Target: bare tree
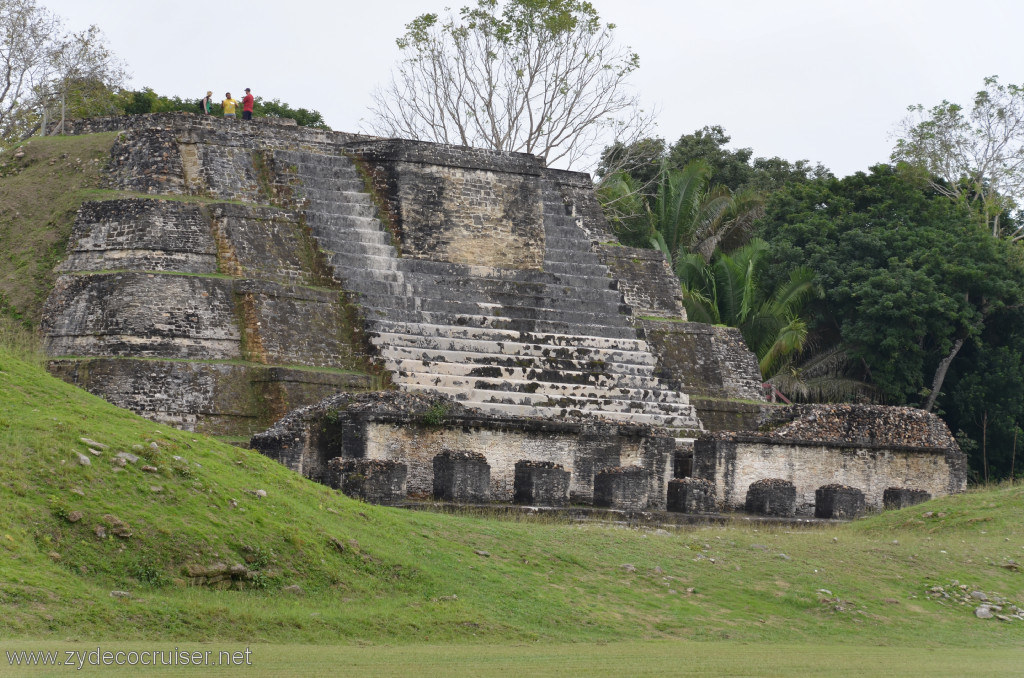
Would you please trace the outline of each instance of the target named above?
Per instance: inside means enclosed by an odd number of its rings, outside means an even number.
[[[371,131],[378,134],[536,154],[549,163],[572,167],[615,139],[649,126],[650,117],[644,114],[626,79],[639,65],[637,53],[614,44],[612,24],[602,23],[591,3],[578,0],[508,0],[499,6],[497,0],[478,0],[475,7],[462,7],[457,17],[425,14],[413,20],[397,43],[403,54],[388,85],[375,91]]]
[[[1024,239],[1024,232],[1004,233],[1000,218],[1002,214],[1021,205],[1024,197],[1024,86],[1000,84],[996,75],[984,79],[985,88],[975,95],[973,107],[968,111],[959,105],[946,101],[926,111],[922,105],[910,106],[911,115],[901,123],[897,143],[892,155],[893,160],[907,162],[928,171],[935,190],[956,200],[976,205],[984,216],[994,237],[1007,236],[1015,240]]]

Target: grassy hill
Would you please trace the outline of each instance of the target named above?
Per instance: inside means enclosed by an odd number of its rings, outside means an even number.
[[[15,318],[30,326],[38,325],[43,304],[54,280],[53,268],[64,255],[76,211],[84,201],[115,194],[101,188],[100,174],[108,161],[115,132],[80,136],[35,138],[16,148],[0,154],[0,254],[0,315]]]
[[[1024,605],[1024,575],[1016,564],[1024,559],[1024,487],[973,492],[846,525],[812,529],[758,528],[742,525],[670,531],[423,513],[364,505],[299,477],[261,455],[146,421],[62,382],[0,348],[0,539],[4,565],[0,574],[0,638],[245,640],[300,643],[391,642],[601,641],[657,638],[977,647],[1020,644],[1024,622],[976,619],[973,606],[927,594],[932,587],[962,585]],[[248,569],[244,590],[217,590],[195,583],[218,564]],[[117,451],[139,457],[119,466]]]

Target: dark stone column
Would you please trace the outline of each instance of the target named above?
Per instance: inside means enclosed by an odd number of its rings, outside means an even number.
[[[926,491],[917,489],[891,487],[884,490],[883,497],[883,506],[885,510],[896,509],[900,509],[921,503],[932,499],[931,494]]]
[[[345,459],[337,457],[330,460],[327,465],[327,484],[349,496],[372,504],[393,505],[399,503],[406,498],[407,465],[403,463],[390,460],[360,459]]]
[[[650,474],[648,470],[637,466],[607,468],[596,473],[594,480],[594,505],[627,510],[645,510],[649,502],[649,492]]]
[[[670,480],[668,486],[667,509],[670,511],[686,513],[713,513],[716,507],[715,487],[709,480],[694,478],[680,478]]]
[[[745,503],[745,511],[761,515],[780,517],[795,517],[796,511],[796,492],[795,487],[791,482],[781,479],[763,479],[749,485]]]
[[[839,484],[830,484],[818,488],[815,493],[815,518],[850,519],[862,516],[866,510],[864,493],[856,488]]]
[[[484,455],[468,451],[444,451],[433,458],[433,495],[436,500],[470,503],[488,502],[490,498],[490,467]]]
[[[521,460],[515,463],[514,490],[514,503],[538,506],[562,506],[568,503],[568,494],[571,474],[560,465],[552,462]]]

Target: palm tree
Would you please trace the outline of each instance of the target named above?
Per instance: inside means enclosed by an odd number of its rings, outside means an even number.
[[[795,400],[806,402],[844,402],[854,400],[873,402],[877,400],[877,391],[870,385],[849,375],[850,357],[846,347],[841,344],[822,349],[806,345],[802,355],[783,364],[768,380],[777,390],[790,396]]]
[[[763,198],[756,192],[733,193],[725,186],[711,184],[711,167],[701,159],[690,162],[680,170],[672,169],[663,164],[653,202],[653,224],[652,245],[664,252],[674,266],[685,253],[698,253],[709,263],[716,248],[728,237],[740,235],[743,240],[752,224],[760,214],[763,207]]]
[[[763,196],[755,191],[745,191],[734,194],[725,186],[711,185],[711,166],[701,160],[692,161],[680,170],[672,168],[663,160],[651,195],[646,195],[633,177],[626,173],[618,173],[606,179],[598,189],[599,197],[617,234],[625,244],[652,246],[664,252],[674,267],[683,254],[698,252],[707,263],[718,246],[738,246],[745,241],[753,222],[763,213]]]
[[[812,271],[804,266],[791,271],[788,281],[769,293],[758,286],[757,264],[768,250],[766,241],[756,238],[729,254],[719,251],[710,264],[698,253],[683,254],[676,262],[676,272],[680,279],[688,318],[692,321],[726,325],[739,328],[749,348],[757,355],[763,378],[769,378],[803,349],[809,329],[800,312],[810,299],[821,295]]]

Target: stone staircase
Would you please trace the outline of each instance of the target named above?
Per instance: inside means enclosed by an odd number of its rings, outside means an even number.
[[[631,311],[568,211],[555,184],[541,178],[545,244],[544,270],[512,270],[399,257],[351,160],[343,156],[300,151],[275,150],[274,159],[282,181],[292,186],[304,206],[307,223],[337,278],[362,308],[369,335],[397,387],[406,391],[443,393],[474,409],[496,417],[596,418],[677,429],[676,435],[684,438],[702,427],[686,394],[669,390],[654,374],[655,359],[630,323]]]

